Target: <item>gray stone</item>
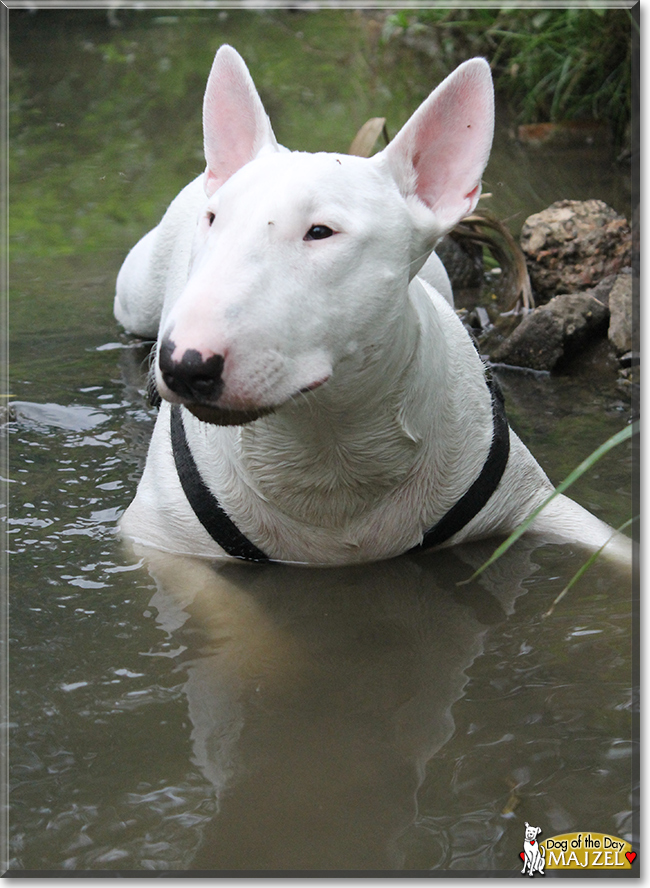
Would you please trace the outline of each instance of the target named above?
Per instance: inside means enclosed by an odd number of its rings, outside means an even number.
[[[493,361],[518,366],[550,371],[580,351],[590,340],[606,333],[609,314],[608,309],[590,294],[586,293],[560,295],[526,315],[520,324],[507,340],[499,345],[490,356]]]
[[[609,295],[617,278],[617,274],[613,274],[607,276],[594,287],[590,289],[590,293],[604,305],[609,307]]]
[[[619,272],[631,263],[632,240],[630,227],[626,219],[600,200],[575,201],[562,199],[545,210],[529,217],[523,225],[520,241],[526,260],[533,289],[538,303],[544,302],[558,294],[570,294],[593,287],[609,275]]]
[[[608,337],[619,355],[622,355],[633,350],[632,280],[632,274],[621,274],[616,277],[615,282],[609,294],[610,319]]]
[[[625,353],[619,357],[619,362],[620,366],[624,367],[628,367],[639,364],[640,360],[640,352],[630,351]]]
[[[551,370],[561,358],[564,352],[563,346],[562,325],[552,313],[534,310],[527,316],[510,336],[490,354],[491,361],[540,370]]]

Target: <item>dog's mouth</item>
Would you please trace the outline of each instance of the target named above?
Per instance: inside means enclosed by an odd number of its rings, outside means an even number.
[[[198,402],[190,402],[182,401],[183,405],[195,416],[201,421],[211,424],[223,426],[233,426],[247,424],[275,411],[274,406],[237,410],[225,408]],[[156,382],[154,367],[152,367],[149,373],[147,381],[147,399],[150,406],[157,407],[161,405],[163,398]]]
[[[253,422],[276,411],[282,404],[237,409],[224,407],[204,402],[181,399],[180,403],[199,420],[206,423],[221,426],[239,426]],[[156,381],[155,372],[152,366],[147,381],[147,398],[150,406],[159,407],[163,400],[171,400],[166,394],[162,394]],[[329,374],[300,389],[300,394],[306,394],[327,382],[329,378]],[[175,398],[171,403],[178,403]]]
[[[229,409],[195,403],[185,403],[184,406],[196,417],[203,422],[221,426],[239,426],[249,423],[274,412],[275,407],[262,407],[254,409],[240,410]]]

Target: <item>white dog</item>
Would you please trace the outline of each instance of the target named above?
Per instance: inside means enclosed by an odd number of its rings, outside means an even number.
[[[531,826],[525,821],[524,858],[524,865],[521,874],[525,873],[528,866],[529,876],[533,876],[536,871],[543,875],[545,863],[545,849],[540,847],[537,841],[537,835],[542,831],[541,828]]]
[[[114,314],[128,331],[158,339],[154,381],[163,400],[137,496],[123,517],[122,530],[138,542],[176,553],[337,565],[386,558],[411,550],[509,533],[552,491],[546,475],[507,424],[500,396],[450,303],[450,288],[438,259],[431,257],[424,278],[418,275],[438,240],[476,206],[493,135],[493,88],[488,64],[480,58],[463,63],[429,96],[386,149],[369,159],[337,154],[289,152],[278,145],[244,61],[226,45],[216,55],[203,103],[206,172],[178,194],[159,225],[132,249],[118,277]],[[566,497],[558,497],[532,527],[549,540],[575,540],[593,548],[607,541],[613,531]]]

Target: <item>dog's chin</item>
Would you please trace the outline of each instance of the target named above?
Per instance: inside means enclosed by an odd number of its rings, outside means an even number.
[[[184,405],[193,415],[201,421],[211,424],[222,426],[238,426],[250,423],[262,417],[274,413],[275,407],[262,407],[250,410],[234,410],[207,405],[193,403]]]

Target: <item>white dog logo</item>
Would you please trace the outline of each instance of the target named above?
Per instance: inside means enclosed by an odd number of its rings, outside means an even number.
[[[537,841],[537,836],[542,830],[538,827],[530,826],[526,821],[525,828],[524,849],[520,856],[524,859],[524,865],[522,871],[522,875],[526,873],[526,869],[528,866],[528,874],[532,877],[536,871],[544,875],[545,855],[545,849],[540,847]]]

